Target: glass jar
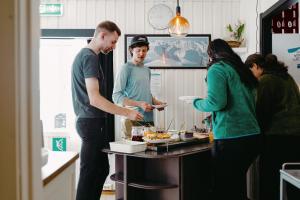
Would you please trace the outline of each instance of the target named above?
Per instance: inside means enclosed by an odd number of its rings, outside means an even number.
[[[132,129],[131,133],[132,139],[131,137],[132,141],[143,141],[143,126],[133,126]]]

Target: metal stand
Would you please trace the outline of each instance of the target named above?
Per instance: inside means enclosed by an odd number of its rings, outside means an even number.
[[[300,163],[286,163],[282,165],[282,170],[280,170],[280,200],[285,200],[287,199],[286,188],[286,183],[289,183],[300,189]],[[287,169],[291,167],[293,167],[293,169]],[[295,169],[296,168],[298,169]]]

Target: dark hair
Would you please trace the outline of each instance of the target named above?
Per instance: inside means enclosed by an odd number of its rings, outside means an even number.
[[[282,62],[278,61],[277,56],[273,54],[268,54],[265,58],[265,68],[264,68],[266,71],[273,72],[279,75],[287,75],[288,69],[288,67]]]
[[[265,59],[261,54],[255,53],[256,54],[252,54],[248,56],[245,62],[245,64],[248,68],[252,68],[254,63],[258,65],[258,67],[262,68],[263,70],[265,67]]]
[[[96,28],[95,31],[94,36],[97,36],[101,31],[105,30],[112,33],[112,32],[116,31],[119,37],[121,34],[121,32],[119,28],[114,22],[108,21],[104,21],[100,23],[99,23]]]
[[[148,51],[149,51],[150,47],[149,49],[149,44],[137,43],[138,44],[134,44],[129,47],[129,51],[131,56],[133,56],[133,54],[131,50],[137,47],[141,47],[146,46]]]
[[[264,70],[264,73],[270,73],[282,76],[286,76],[288,71],[288,69],[283,62],[278,61],[277,56],[273,54],[268,54],[267,56],[263,57],[262,55],[258,54],[253,54],[249,56],[248,57],[245,62],[246,66],[250,68],[251,68],[254,63]]]
[[[256,87],[258,83],[257,79],[255,77],[252,73],[250,69],[246,67],[246,66],[241,59],[232,49],[228,44],[228,43],[221,39],[216,39],[211,42],[208,46],[207,52],[211,60],[208,64],[208,68],[214,64],[220,61],[223,61],[233,67],[234,69],[238,74],[242,83],[247,87],[252,89]]]

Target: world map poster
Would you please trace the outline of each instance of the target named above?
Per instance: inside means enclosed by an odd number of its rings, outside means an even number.
[[[189,35],[183,38],[174,38],[167,35],[146,35],[148,38],[150,48],[144,61],[144,65],[153,68],[191,68],[206,68],[208,61],[207,48],[210,41],[210,35]],[[135,35],[125,35],[125,62],[130,61],[131,57],[129,50],[128,50],[131,40]]]

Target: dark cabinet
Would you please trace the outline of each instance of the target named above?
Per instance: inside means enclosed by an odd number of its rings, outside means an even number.
[[[132,154],[126,154],[104,150],[109,153],[115,153],[115,173],[110,178],[116,182],[116,199],[133,200],[200,200],[208,200],[210,179],[210,144],[201,144],[188,147],[184,147],[167,152],[161,153],[150,151]]]

